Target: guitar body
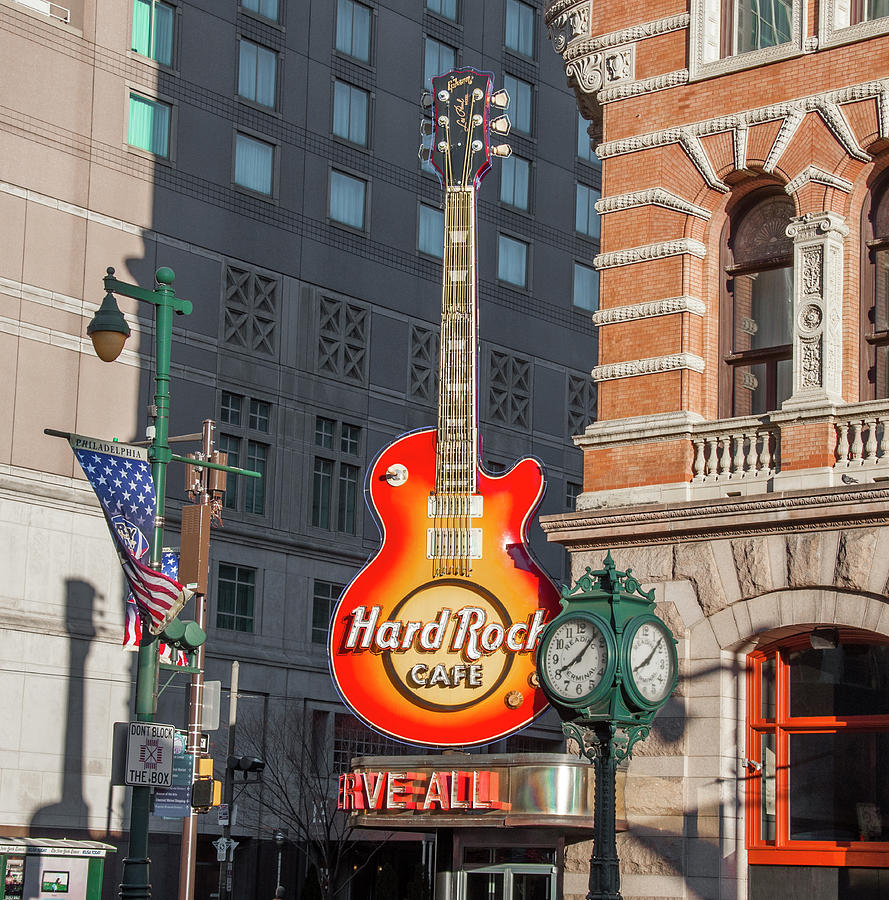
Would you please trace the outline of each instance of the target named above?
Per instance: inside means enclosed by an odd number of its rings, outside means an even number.
[[[526,527],[542,498],[545,482],[540,462],[526,457],[503,475],[491,476],[476,465],[477,484],[472,515],[453,519],[431,515],[436,481],[436,428],[404,434],[380,453],[368,474],[366,496],[382,531],[381,547],[345,590],[334,611],[329,638],[332,677],[352,710],[369,725],[407,742],[450,747],[487,743],[529,724],[548,705],[537,681],[534,651],[542,624],[560,610],[557,589],[532,558],[526,542]],[[468,566],[437,572],[430,554],[430,528],[446,529],[453,523],[457,531],[473,530],[473,554]],[[393,689],[405,699],[389,712],[381,708],[382,698],[391,696]]]

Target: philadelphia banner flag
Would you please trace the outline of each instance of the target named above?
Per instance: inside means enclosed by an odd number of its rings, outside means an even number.
[[[99,500],[115,544],[122,567],[137,607],[152,634],[158,634],[180,611],[192,594],[172,577],[154,570],[146,564],[156,511],[156,499],[146,448],[71,434],[69,440],[76,457]]]

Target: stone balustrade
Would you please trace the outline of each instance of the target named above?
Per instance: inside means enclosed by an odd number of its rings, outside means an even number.
[[[849,408],[844,409],[844,415],[836,421],[836,467],[846,469],[876,465],[889,465],[889,410],[866,408],[859,411],[856,407],[873,407],[875,404],[857,404],[852,412]]]
[[[778,467],[778,454],[781,431],[777,428],[763,425],[758,419],[733,419],[726,422],[709,423],[703,427],[695,428],[692,435],[694,449],[692,482],[713,482],[744,479],[764,479],[773,476]]]

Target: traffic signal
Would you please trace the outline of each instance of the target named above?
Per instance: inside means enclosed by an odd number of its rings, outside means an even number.
[[[266,766],[263,759],[251,756],[229,756],[226,767],[234,772],[243,772],[245,782],[249,773],[254,773],[259,777]]]
[[[191,653],[205,642],[206,636],[204,630],[193,621],[184,621],[178,618],[172,620],[160,634],[159,638],[172,647],[183,650],[187,653]]]
[[[200,810],[207,811],[211,808],[220,804],[222,796],[222,783],[213,778],[213,760],[208,757],[197,757],[196,762],[195,780],[192,786],[192,795],[191,804],[193,808]]]
[[[220,804],[222,797],[222,782],[211,778],[197,778],[192,786],[192,793],[191,806],[196,809],[203,810],[207,810]]]

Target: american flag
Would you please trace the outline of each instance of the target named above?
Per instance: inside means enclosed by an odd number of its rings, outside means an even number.
[[[142,637],[142,618],[140,614],[133,594],[129,593],[126,599],[123,647],[128,650],[138,650]],[[161,640],[158,646],[161,662],[173,662],[177,665],[182,666],[188,665],[188,657],[185,651],[179,650],[174,651],[172,647]],[[173,579],[178,579],[178,554],[171,550],[164,550],[162,554],[162,572]]]
[[[147,558],[156,510],[156,498],[146,450],[140,447],[71,435],[70,442],[76,457],[99,500],[115,543],[120,561],[138,610],[147,621],[150,633],[158,634],[180,611],[191,595],[176,579],[149,567],[142,559]]]

